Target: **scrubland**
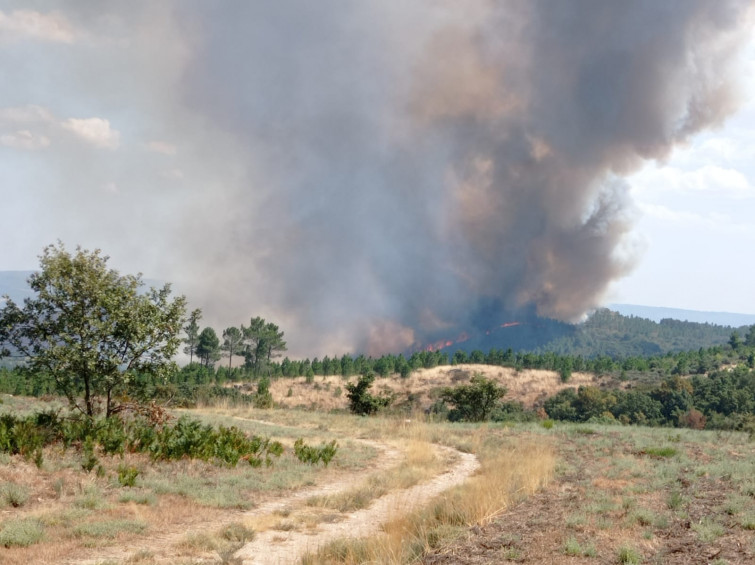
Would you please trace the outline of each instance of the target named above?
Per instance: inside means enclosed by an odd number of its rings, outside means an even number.
[[[309,543],[310,551],[290,561],[309,563],[672,563],[746,563],[755,560],[755,442],[742,433],[543,422],[524,424],[474,424],[431,421],[423,414],[366,417],[320,411],[216,406],[183,412],[215,426],[235,426],[245,432],[279,440],[287,449],[271,466],[225,465],[185,458],[174,461],[155,461],[140,452],[109,456],[96,451],[97,463],[89,473],[82,468],[84,454],[79,447],[45,446],[40,465],[19,455],[0,455],[0,541],[2,562],[14,565],[30,563],[179,563],[253,563],[241,549],[257,537],[280,543],[300,532],[312,540],[390,493],[427,483],[458,464],[459,453],[475,454],[480,468],[467,480],[405,513],[400,507],[381,519],[383,526],[365,537],[336,539],[325,544]],[[292,454],[298,437],[312,446],[335,440],[339,448],[329,466],[304,464]],[[3,396],[0,413],[32,411],[40,402]],[[123,469],[139,470],[130,485]]]

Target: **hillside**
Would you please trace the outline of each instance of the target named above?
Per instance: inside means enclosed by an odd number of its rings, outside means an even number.
[[[418,369],[405,379],[395,375],[374,381],[376,391],[394,394],[398,405],[409,405],[421,411],[429,410],[437,398],[437,391],[443,387],[451,387],[468,382],[472,375],[479,373],[505,387],[508,392],[505,400],[520,402],[529,409],[541,403],[547,398],[566,388],[572,388],[584,385],[600,386],[610,383],[608,376],[601,378],[589,373],[574,373],[568,383],[562,382],[556,371],[529,369],[516,372],[513,368],[483,365],[462,364],[453,366],[442,366],[429,369]],[[312,409],[324,411],[348,409],[348,401],[343,387],[346,380],[339,376],[317,377],[312,383],[303,377],[274,380],[269,388],[277,405],[287,408]],[[246,392],[254,392],[257,384],[235,385]]]
[[[617,358],[636,356],[647,356],[709,347],[726,343],[734,328],[727,326],[667,319],[657,322],[643,318],[625,315],[606,309],[598,309],[584,322],[577,324],[568,324],[545,318],[523,317],[516,321],[505,322],[489,330],[474,332],[465,332],[463,340],[439,340],[421,348],[433,350],[441,349],[452,354],[458,349],[469,353],[478,350],[486,353],[492,349],[520,351],[549,352],[565,355],[578,355],[591,358],[601,355]],[[747,332],[747,325],[737,328],[741,335]]]

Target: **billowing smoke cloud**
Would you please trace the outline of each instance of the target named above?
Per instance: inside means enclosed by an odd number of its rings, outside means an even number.
[[[647,160],[661,159],[696,132],[721,123],[736,107],[735,58],[751,27],[749,0],[558,0],[389,1],[291,0],[284,2],[176,2],[172,11],[146,3],[105,20],[112,31],[122,19],[138,58],[128,68],[154,119],[144,146],[179,164],[162,173],[184,188],[162,193],[173,211],[148,219],[144,233],[169,276],[219,325],[237,324],[259,314],[275,319],[285,330],[295,353],[318,354],[358,349],[373,353],[404,348],[438,330],[468,324],[485,309],[535,308],[538,314],[572,321],[599,304],[610,283],[630,270],[633,258],[626,240],[633,212],[623,177]],[[137,47],[164,27],[172,49]],[[81,11],[71,21],[82,26],[93,17]]]

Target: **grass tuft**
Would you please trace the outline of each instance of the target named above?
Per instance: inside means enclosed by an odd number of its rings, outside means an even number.
[[[26,547],[37,543],[43,539],[44,535],[44,528],[38,520],[32,519],[13,519],[5,522],[0,533],[0,545],[8,548],[16,546],[19,547]]]
[[[101,538],[115,538],[122,533],[140,533],[147,528],[147,523],[142,521],[128,520],[107,520],[82,524],[76,527],[73,532],[75,536]]]
[[[663,458],[673,457],[673,456],[677,455],[678,451],[675,447],[666,446],[668,447],[649,447],[644,450],[643,453],[652,457]]]
[[[692,525],[692,529],[697,533],[700,540],[705,543],[709,543],[722,536],[725,532],[725,528],[719,523],[709,517],[705,517],[699,522]]]
[[[623,565],[637,565],[641,564],[643,560],[641,554],[635,549],[631,547],[627,546],[622,546],[618,552],[618,562]]]
[[[241,542],[245,543],[253,540],[255,536],[255,532],[253,530],[238,522],[234,522],[225,526],[220,532],[220,536],[227,541],[236,542]]]
[[[23,506],[28,500],[29,496],[29,492],[27,488],[23,486],[10,482],[3,485],[0,489],[0,496],[4,504],[16,508]]]
[[[157,506],[157,498],[153,493],[147,492],[128,491],[121,494],[117,500],[121,503],[127,503],[132,502],[136,504],[150,506]]]

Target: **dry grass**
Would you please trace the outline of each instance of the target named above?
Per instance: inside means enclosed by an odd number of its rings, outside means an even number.
[[[554,371],[528,369],[517,372],[514,368],[468,364],[416,370],[407,379],[396,375],[384,378],[377,378],[374,386],[376,391],[384,391],[396,393],[398,402],[404,402],[410,393],[418,400],[417,408],[421,410],[429,408],[435,401],[435,391],[441,387],[454,386],[468,381],[474,373],[478,372],[504,386],[508,389],[507,400],[521,401],[526,407],[532,407],[535,403],[553,395],[564,388],[597,384],[598,379],[592,374],[574,372],[568,384],[562,383],[558,373]],[[307,383],[305,377],[281,378],[272,381],[270,390],[275,402],[282,407],[313,409],[324,411],[337,409],[347,410],[348,403],[345,393],[335,395],[336,388],[343,388],[347,380],[356,381],[356,376],[346,379],[340,376],[317,376],[312,383]]]
[[[436,449],[428,442],[416,440],[408,440],[405,445],[405,459],[398,466],[371,475],[361,484],[344,492],[329,496],[313,497],[306,502],[309,506],[332,509],[341,512],[347,512],[367,507],[374,500],[394,490],[408,488],[423,481],[427,480],[440,473],[445,466],[451,463],[447,457],[439,456]]]
[[[348,415],[229,407],[201,417],[214,424],[235,425],[256,434],[278,438],[289,444],[297,437],[304,437],[310,445],[336,438],[342,449],[328,469],[300,464],[290,453],[270,468],[253,469],[243,466],[231,470],[196,461],[152,463],[145,455],[126,454],[124,458],[99,456],[105,474],[85,474],[81,469],[81,454],[73,450],[45,449],[45,464],[41,470],[17,457],[0,463],[0,480],[28,491],[28,500],[13,511],[16,518],[38,520],[44,527],[44,537],[33,546],[4,549],[3,564],[51,563],[88,553],[86,548],[96,548],[97,552],[119,553],[117,547],[131,547],[141,562],[159,560],[163,554],[182,559],[195,559],[230,550],[242,541],[227,539],[216,529],[232,520],[241,521],[246,529],[255,530],[313,530],[323,523],[341,520],[341,513],[365,505],[384,493],[409,487],[438,474],[451,463],[447,452],[432,444],[443,444],[481,454],[487,472],[501,473],[511,462],[499,461],[502,446],[520,443],[500,427],[425,423],[422,416],[359,418]],[[401,448],[402,457],[391,462],[389,472],[377,472],[340,499],[322,499],[317,506],[301,507],[254,523],[239,512],[241,505],[257,505],[296,488],[374,468],[379,451],[354,440],[358,438],[386,440]],[[463,522],[477,523],[506,504],[492,496],[481,497],[476,480],[469,484],[470,494],[478,508],[463,508],[464,491],[454,491],[451,509],[436,506],[440,515],[464,515]],[[129,464],[142,470],[135,488],[124,488],[117,483],[117,466]],[[424,548],[456,528],[440,521],[430,532]],[[150,539],[172,537],[181,542],[173,550],[164,543],[150,545]],[[520,476],[518,486],[497,489],[513,496],[528,489]],[[518,458],[515,446],[505,452],[520,464],[528,457]],[[254,420],[272,420],[278,423],[266,425]],[[105,522],[107,527],[97,529],[97,521]],[[120,561],[127,562],[129,555],[119,555]],[[187,531],[203,532],[184,537]]]
[[[470,526],[485,524],[511,504],[547,484],[552,477],[555,465],[555,456],[552,448],[545,443],[534,441],[484,457],[481,472],[466,483],[442,495],[421,511],[399,516],[385,524],[382,534],[366,539],[336,541],[305,557],[302,562],[308,565],[338,563],[356,565],[361,563],[392,564],[412,562],[424,553],[459,534],[461,530]]]

